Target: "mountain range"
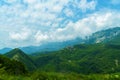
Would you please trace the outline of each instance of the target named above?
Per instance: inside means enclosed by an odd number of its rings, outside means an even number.
[[[0,53],[3,54],[10,51],[11,50],[13,49],[11,48],[2,48],[4,49],[0,49]]]
[[[33,53],[37,55],[29,55],[25,54],[22,50],[18,49],[14,49],[9,52],[3,55],[13,60],[19,61],[20,62],[24,64],[29,71],[36,71],[34,70],[49,72],[60,72],[64,73],[68,72],[81,73],[85,74],[96,73],[112,73],[119,72],[120,70],[120,45],[112,44],[77,44],[79,45],[70,46],[72,47],[67,47],[61,50],[55,51],[52,52],[48,54],[35,53]]]

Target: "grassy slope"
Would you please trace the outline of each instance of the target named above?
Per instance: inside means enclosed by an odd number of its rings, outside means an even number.
[[[4,74],[0,75],[0,80],[120,80],[120,73],[108,74],[95,74],[85,75],[81,74],[69,73],[70,74],[66,73],[60,73],[46,72],[48,73],[44,72],[36,72],[31,75],[27,76],[23,76],[19,75],[20,76],[8,75],[7,74],[5,75],[6,74],[2,75]]]

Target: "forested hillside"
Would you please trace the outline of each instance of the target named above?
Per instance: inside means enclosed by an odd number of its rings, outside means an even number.
[[[34,61],[35,61],[37,65],[40,70],[48,71],[63,72],[72,72],[88,74],[91,73],[108,73],[119,72],[120,70],[120,52],[120,45],[103,44],[94,44],[90,45],[80,44],[82,45],[77,45],[70,47],[68,47],[62,50],[46,54],[44,54],[36,53],[40,55],[34,56]]]
[[[27,69],[31,71],[36,69],[36,67],[35,62],[28,56],[30,55],[28,55],[21,50],[17,48],[14,49],[9,52],[8,52],[5,54],[4,55],[9,58],[14,60],[22,62],[27,68]]]
[[[120,76],[119,72],[120,72],[120,50],[120,45],[106,44],[79,44],[81,45],[70,46],[72,47],[67,47],[59,51],[52,52],[48,53],[36,53],[35,55],[31,55],[31,61],[32,59],[35,63],[37,68],[32,71],[32,73],[28,73],[25,67],[21,63],[17,61],[15,61],[19,59],[19,57],[13,58],[8,59],[8,58],[1,56],[0,59],[2,65],[5,65],[1,67],[0,68],[1,75],[0,77],[1,79],[10,80],[14,79],[19,80],[19,79],[28,80],[55,80],[75,80],[79,79],[80,80],[117,80],[115,79],[119,80]],[[22,51],[19,49],[14,49],[5,55],[10,57],[17,54]],[[3,76],[6,75],[9,79]],[[14,76],[17,74],[19,76]],[[27,64],[24,65],[27,66]],[[27,54],[26,56],[28,56]],[[17,53],[14,53],[15,52]]]
[[[3,74],[16,75],[22,75],[27,73],[28,72],[23,64],[23,63],[20,62],[15,60],[10,60],[12,59],[7,58],[4,56],[0,55],[0,73]]]

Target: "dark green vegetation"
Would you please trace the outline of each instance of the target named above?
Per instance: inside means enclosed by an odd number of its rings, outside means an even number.
[[[65,48],[62,50],[53,52],[45,54],[46,53],[40,54],[41,53],[36,53],[36,55],[30,57],[24,53],[24,55],[23,56],[23,52],[19,49],[15,49],[5,54],[5,55],[15,61],[15,60],[20,61],[24,63],[21,59],[25,60],[29,57],[30,59],[27,60],[33,61],[33,64],[36,64],[37,70],[36,72],[36,70],[26,76],[25,77],[22,73],[22,76],[9,76],[8,74],[8,77],[12,77],[11,80],[14,78],[16,78],[16,80],[22,79],[25,80],[25,79],[30,80],[38,80],[36,79],[43,80],[78,80],[76,79],[83,80],[114,80],[118,79],[119,80],[120,76],[119,72],[120,72],[120,51],[120,45],[106,44],[88,44],[90,45],[83,44],[79,44],[81,45],[77,45],[70,47]],[[19,56],[14,58],[13,56],[17,55],[18,53],[19,55]],[[1,71],[4,71],[4,68],[0,68]],[[29,64],[25,64],[27,68]],[[28,56],[27,57],[24,57],[24,56]],[[12,65],[16,65],[16,62],[15,64]],[[17,69],[19,69],[18,67]],[[9,73],[8,71],[7,73]],[[20,58],[19,57],[20,55]],[[20,70],[21,72],[21,69]],[[117,74],[114,74],[115,73]]]
[[[0,56],[0,73],[3,74],[7,72],[7,73],[11,75],[11,74],[14,75],[26,74],[27,72],[26,68],[25,67],[22,63],[15,60],[10,60],[10,59],[5,57],[1,55]]]
[[[119,28],[115,28],[114,30],[110,29],[95,33],[94,36],[92,36],[91,40],[89,38],[88,42],[89,44],[80,44],[72,46],[70,46],[58,51],[48,52],[42,52],[44,53],[39,52],[29,55],[25,54],[24,52],[17,48],[12,50],[4,55],[3,57],[1,54],[0,59],[0,79],[3,80],[120,80],[120,32]],[[90,44],[89,42],[90,40],[91,42]]]
[[[1,74],[0,76],[0,80],[120,80],[120,73],[110,74],[93,74],[87,75],[72,73],[67,74],[69,73],[61,73],[47,72],[36,72],[28,76],[18,75],[20,76],[11,75],[3,74],[5,75]]]
[[[96,44],[88,45],[80,44],[82,45],[77,45],[72,47],[68,47],[62,50],[58,51],[48,54],[42,54],[38,56],[38,54],[34,59],[34,61],[38,63],[36,63],[39,69],[43,71],[43,70],[46,71],[64,72],[69,72],[82,73],[86,74],[93,73],[110,73],[119,72],[120,70],[120,57],[119,59],[120,55],[120,45],[111,45],[105,44],[107,45],[101,44]]]

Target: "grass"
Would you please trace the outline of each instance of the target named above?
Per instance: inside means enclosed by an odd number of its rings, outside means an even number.
[[[20,76],[22,75],[17,76],[13,75],[1,74],[0,76],[0,80],[120,80],[120,73],[108,74],[91,74],[87,75],[72,73],[62,73],[48,72],[36,72],[34,73],[29,76]]]

